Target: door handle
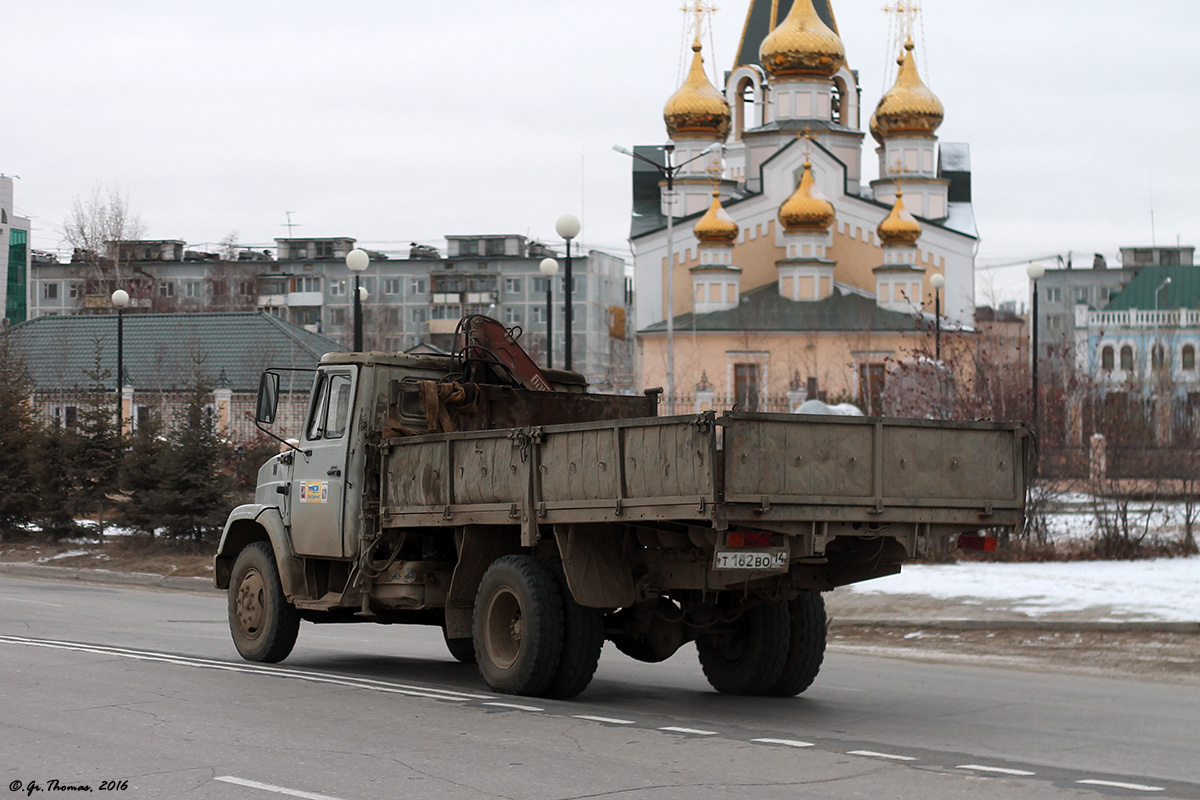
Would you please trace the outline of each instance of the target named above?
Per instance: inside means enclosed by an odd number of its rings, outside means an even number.
[[[326,471],[328,476],[341,476],[341,469],[335,466],[330,468]]]

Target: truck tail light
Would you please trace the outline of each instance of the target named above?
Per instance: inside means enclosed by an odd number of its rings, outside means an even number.
[[[726,540],[727,546],[736,548],[741,547],[769,547],[771,544],[771,534],[767,532],[753,532],[731,531],[727,533]]]
[[[997,549],[998,538],[993,536],[982,536],[970,534],[960,534],[958,540],[958,548],[964,550],[971,550],[987,552],[993,552]]]

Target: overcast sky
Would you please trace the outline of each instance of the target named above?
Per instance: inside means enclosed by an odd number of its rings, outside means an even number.
[[[285,234],[288,210],[297,236],[352,236],[368,247],[405,253],[410,240],[442,246],[446,234],[517,233],[555,243],[554,219],[567,212],[583,218],[583,244],[627,253],[631,164],[611,146],[663,142],[662,106],[681,80],[688,51],[682,0],[514,0],[507,2],[208,0],[204,3],[40,0],[5,8],[5,116],[0,128],[0,172],[16,176],[16,211],[34,220],[33,247],[60,250],[62,225],[75,196],[88,196],[97,185],[125,193],[149,237],[214,243],[236,230],[242,244],[262,246]],[[1196,0],[924,0],[921,72],[947,109],[940,140],[971,144],[981,265],[1075,251],[1077,264],[1124,245],[1200,243],[1200,201],[1196,149],[1200,142],[1200,61],[1194,54],[1200,11]],[[859,71],[865,123],[884,88],[884,68],[894,67],[883,0],[832,0],[851,67]],[[731,67],[749,0],[720,0],[704,52],[714,81]],[[1020,267],[991,273],[1001,294],[1020,281]],[[863,161],[868,178],[878,171],[870,137]],[[993,281],[984,278],[978,300],[986,303]]]

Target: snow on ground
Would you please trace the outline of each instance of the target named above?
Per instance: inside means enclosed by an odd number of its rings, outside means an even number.
[[[924,595],[937,598],[970,598],[1011,602],[1013,610],[1032,616],[1105,607],[1112,609],[1103,618],[1200,622],[1200,557],[1139,561],[1091,561],[1024,563],[963,562],[944,565],[906,565],[900,574],[845,587],[855,593]]]

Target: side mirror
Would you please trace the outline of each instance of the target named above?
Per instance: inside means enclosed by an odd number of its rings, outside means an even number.
[[[261,375],[256,404],[256,420],[262,424],[270,424],[274,422],[278,406],[279,392],[279,373],[266,372]]]

